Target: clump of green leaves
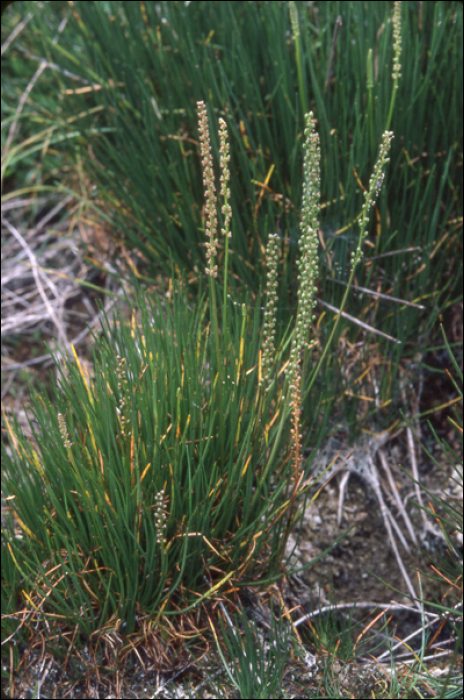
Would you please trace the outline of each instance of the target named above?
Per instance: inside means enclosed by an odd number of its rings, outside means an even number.
[[[273,401],[276,412],[283,401],[277,388],[266,395],[266,402],[256,402],[258,391],[257,352],[260,324],[255,320],[250,330],[241,307],[229,309],[230,325],[227,338],[219,337],[220,356],[228,360],[220,383],[210,328],[204,328],[205,305],[191,310],[177,289],[168,309],[149,297],[136,299],[141,317],[130,326],[120,318],[105,322],[102,337],[96,341],[94,369],[89,377],[77,357],[62,370],[59,388],[51,402],[39,395],[33,396],[33,438],[29,441],[16,425],[7,424],[14,449],[11,455],[4,449],[4,488],[12,518],[3,531],[9,547],[6,556],[22,577],[23,604],[32,612],[26,627],[40,619],[63,619],[85,631],[123,626],[124,631],[133,632],[138,614],[151,615],[158,622],[162,613],[185,612],[237,581],[274,575],[283,553],[282,528],[285,509],[284,488],[292,477],[284,456],[286,437],[283,423],[267,418]],[[271,478],[282,485],[271,492]]]
[[[12,451],[3,446],[4,488],[9,510],[3,531],[7,577],[2,580],[2,600],[12,621],[21,614],[21,630],[30,632],[41,619],[50,627],[77,625],[82,632],[118,630],[132,634],[141,618],[149,618],[153,626],[162,626],[169,616],[188,612],[231,586],[259,581],[263,586],[279,576],[297,499],[303,492],[299,427],[300,395],[306,381],[297,364],[305,359],[315,291],[319,184],[319,148],[312,114],[306,116],[305,179],[298,311],[295,328],[290,320],[286,342],[275,348],[272,338],[273,318],[267,317],[267,334],[261,335],[262,310],[232,303],[227,292],[227,246],[230,218],[228,176],[228,144],[226,123],[220,123],[223,233],[226,241],[224,275],[219,277],[216,263],[218,210],[209,145],[209,129],[203,103],[198,105],[206,198],[205,226],[209,239],[209,298],[190,309],[178,282],[168,303],[144,291],[137,295],[130,324],[120,316],[104,320],[101,338],[95,338],[94,366],[89,373],[76,355],[60,365],[60,383],[51,401],[41,395],[34,395],[30,440],[6,418]],[[268,295],[272,311],[276,266],[270,251]],[[377,169],[367,201],[372,201],[379,186]],[[222,299],[222,329],[218,326],[218,298]],[[277,381],[277,373],[288,367],[286,381]],[[382,148],[380,160],[383,164],[387,153]]]

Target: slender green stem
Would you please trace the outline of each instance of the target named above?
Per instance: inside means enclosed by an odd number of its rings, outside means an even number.
[[[222,312],[223,320],[223,335],[226,339],[227,327],[227,298],[228,288],[227,284],[228,272],[229,243],[228,238],[226,236],[225,247],[224,277],[223,300],[223,314]]]
[[[292,27],[292,31],[295,44],[297,69],[298,75],[298,81],[302,106],[304,116],[306,113],[306,96],[305,83],[303,75],[302,55],[301,54],[300,38],[298,14],[295,1],[290,1],[290,16]]]
[[[373,103],[374,81],[373,51],[371,47],[368,52],[367,63],[367,79],[368,101],[369,136],[371,152],[373,153],[375,145],[374,136],[374,107]]]
[[[218,379],[217,377],[216,389],[219,399],[219,436],[221,455],[224,455],[224,421],[223,398],[223,360],[221,353],[217,308],[216,285],[216,279],[210,275],[209,278],[210,302],[210,315],[215,345]],[[213,386],[213,377],[212,384]]]

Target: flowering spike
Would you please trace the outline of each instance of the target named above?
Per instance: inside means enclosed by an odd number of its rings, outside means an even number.
[[[401,29],[401,1],[394,1],[393,24],[393,35],[394,39],[393,46],[394,55],[392,77],[396,85],[401,75],[401,66],[400,61],[402,44]]]
[[[394,135],[392,131],[385,131],[383,135],[382,143],[380,148],[379,155],[375,164],[374,169],[369,182],[369,186],[368,190],[364,192],[364,202],[361,215],[360,232],[361,240],[367,236],[367,228],[369,220],[370,209],[375,203],[378,197],[384,178],[384,168],[389,161],[388,154],[391,141]],[[352,257],[351,261],[352,269],[356,267],[362,257],[362,246],[358,245],[357,249],[352,252]]]
[[[163,488],[155,495],[155,509],[154,516],[157,532],[156,536],[156,540],[158,544],[165,543],[166,520],[167,518],[164,504],[164,500],[165,492]]]
[[[217,278],[217,267],[215,267],[215,258],[217,250],[217,224],[216,193],[208,122],[206,109],[203,101],[197,101],[202,162],[204,190],[206,194],[205,217],[205,227],[206,233],[209,238],[209,244],[206,244],[207,258],[209,268],[205,271],[213,277]]]
[[[220,156],[221,186],[220,195],[224,202],[221,210],[225,217],[222,232],[223,235],[231,238],[232,234],[229,229],[230,222],[232,214],[231,207],[229,202],[230,192],[229,188],[230,174],[229,168],[230,154],[230,150],[227,133],[226,121],[221,117],[219,121],[220,128],[219,132],[220,144]]]
[[[262,351],[262,378],[259,386],[265,386],[267,391],[270,386],[269,380],[274,357],[275,316],[277,295],[276,296],[277,280],[278,248],[278,234],[269,234],[269,241],[266,249],[267,269],[267,289],[266,294],[267,296],[264,317]]]
[[[60,413],[58,413],[58,418],[60,433],[63,440],[64,445],[67,450],[71,449],[73,444],[70,440],[64,416]]]

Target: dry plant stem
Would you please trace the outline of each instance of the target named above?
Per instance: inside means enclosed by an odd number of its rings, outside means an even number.
[[[400,529],[396,520],[385,503],[377,468],[374,460],[379,446],[364,452],[365,465],[363,466],[363,453],[355,453],[348,461],[348,456],[344,458],[343,464],[336,468],[338,472],[341,468],[348,473],[341,477],[338,507],[338,523],[341,523],[342,512],[344,495],[349,476],[353,472],[358,473],[374,492],[380,508],[380,512],[388,535],[390,545],[394,553],[407,587],[414,599],[417,597],[410,579],[403,564],[394,535],[394,531],[406,551],[410,551],[409,545]],[[402,514],[409,529],[412,528],[402,503],[398,508]],[[382,461],[385,470],[389,473],[389,466]],[[336,467],[336,459],[331,463]],[[335,474],[329,471],[330,478]]]
[[[424,630],[429,628],[434,625],[441,619],[439,615],[427,611],[396,603],[386,604],[357,602],[356,609],[365,609],[373,608],[383,610],[386,612],[393,611],[407,611],[410,613],[420,614],[422,618],[428,618],[427,622],[422,623],[415,631],[379,656],[373,661],[369,661],[366,663],[382,663],[383,659],[387,658],[389,662],[394,651],[404,646],[408,647],[408,642],[420,635],[423,635]],[[336,610],[352,609],[354,603],[342,603],[344,604],[328,605],[304,616],[293,623],[295,627],[324,613]],[[408,651],[404,656],[411,657],[411,661],[415,662],[417,658],[413,651]],[[445,651],[443,654],[435,654],[429,658],[437,659],[438,656],[449,656],[449,652]],[[389,665],[383,669],[390,672]],[[357,644],[362,637],[362,632],[357,641]],[[395,655],[395,659],[401,658]]]
[[[335,610],[341,610],[348,609],[350,612],[354,603],[348,602],[337,604],[324,606],[310,613],[304,615],[293,623],[295,627],[296,627],[304,623],[305,621],[313,619],[322,614]],[[418,613],[417,609],[410,606],[400,604],[396,602],[389,603],[367,602],[356,602],[356,608],[363,609],[367,609],[371,608],[380,609],[387,611],[392,610],[401,611],[405,610],[411,612]],[[433,624],[441,617],[437,614],[426,612],[424,613],[431,619],[429,624]],[[391,652],[387,651],[383,656],[387,655]]]
[[[369,455],[369,477],[367,481],[371,488],[373,489],[380,507],[381,514],[388,536],[390,544],[407,587],[414,600],[416,600],[417,596],[402,560],[392,529],[393,528],[401,542],[407,551],[410,549],[394,518],[385,503],[382,492],[376,466],[372,457]],[[344,493],[351,471],[351,470],[342,476],[340,484],[340,490],[338,508],[338,523],[341,524],[341,519],[343,503]]]
[[[433,527],[430,523],[425,512],[423,502],[421,490],[419,485],[420,481],[420,477],[417,463],[413,432],[408,425],[406,429],[408,452],[412,469],[412,474],[414,482],[414,493],[420,508],[421,517],[423,522],[424,532],[429,531],[436,533]],[[416,405],[413,411],[417,416],[419,413],[419,401],[422,391],[423,386],[422,377],[419,383],[418,393],[415,401]],[[403,385],[401,389],[401,394],[405,406],[406,404],[406,393]],[[415,428],[418,434],[420,434],[420,427],[417,423]]]
[[[428,621],[404,639],[399,641],[393,648],[388,650],[376,658],[373,663],[380,663],[385,658],[391,659],[391,656],[395,650],[405,645],[419,635],[423,634],[424,630],[430,627],[440,620],[440,616],[436,614],[420,609],[395,603],[387,604],[357,602],[356,609],[365,609],[373,608],[383,610],[386,612],[393,611],[406,611],[413,613],[419,614],[424,618],[428,617]],[[344,604],[328,605],[304,616],[293,623],[294,627],[299,626],[307,620],[313,619],[319,615],[336,610],[342,611],[346,609],[351,610],[354,605],[351,603],[342,603]],[[412,651],[408,651],[407,656],[412,656],[412,660],[415,660],[415,656]],[[444,655],[448,656],[450,652],[444,652]],[[360,641],[362,633],[357,641]],[[435,654],[432,658],[437,658]]]
[[[385,515],[389,520],[390,524],[395,531],[401,543],[405,549],[409,554],[410,550],[410,547],[401,531],[397,522],[395,518],[388,509],[385,511]]]
[[[2,162],[5,160],[14,138],[18,121],[22,111],[33,88],[43,71],[48,66],[48,62],[46,60],[42,60],[34,75],[30,81],[19,102],[14,119],[10,127],[2,158]],[[68,17],[65,17],[60,24],[57,35],[51,40],[55,45],[58,41],[58,38],[65,28],[68,21]]]
[[[389,518],[387,516],[388,510],[385,504],[378,480],[374,480],[372,484],[378,500],[383,520],[388,533],[389,540],[399,567],[403,576],[403,578],[412,597],[416,606],[420,608],[421,604],[419,600],[417,600],[417,595],[412,584],[400,555],[396,541],[393,535]]]
[[[427,309],[423,305],[411,302],[372,290],[371,289],[356,285],[353,284],[351,288],[355,291],[359,291],[371,296],[378,298],[383,299],[389,302],[399,303],[399,304],[422,310]],[[332,282],[346,287],[348,285],[341,280],[333,279],[332,278]]]
[[[337,511],[337,522],[339,527],[341,527],[342,514],[345,491],[347,485],[350,477],[350,472],[348,471],[341,475],[339,486],[339,497]]]
[[[415,493],[417,500],[421,507],[420,511],[421,513],[424,524],[424,526],[427,526],[427,518],[423,509],[423,502],[420,488],[419,487],[419,473],[417,463],[416,456],[413,433],[410,427],[406,428],[408,450],[412,468],[413,477],[415,481],[414,487]]]
[[[407,528],[410,536],[414,544],[417,546],[417,540],[412,523],[411,522],[401,499],[390,469],[384,450],[381,447],[378,452],[383,468],[387,476],[392,493],[399,512],[400,512]]]
[[[407,637],[405,639],[401,640],[389,650],[385,652],[377,658],[377,661],[380,661],[384,658],[389,657],[396,650],[403,646],[407,647],[407,643],[411,640],[418,636],[423,634],[424,630],[430,627],[440,620],[440,615],[435,615],[424,610],[420,609],[421,614],[430,618],[426,624],[421,626]],[[411,656],[411,651],[407,651],[407,656]],[[433,658],[436,658],[435,654]],[[410,608],[407,609],[411,610]]]
[[[30,230],[28,234],[30,237],[42,229],[44,229],[47,223],[53,219],[57,214],[60,211],[66,207],[73,199],[73,195],[68,195],[63,199],[41,218],[37,225]]]
[[[76,347],[90,332],[96,328],[102,316],[110,311],[116,303],[116,300],[111,300],[107,306],[95,316],[90,326],[84,329],[70,341],[65,343],[62,349],[69,351],[73,346]],[[45,362],[53,363],[53,355],[49,353],[44,355],[24,361],[25,362],[1,366],[1,371],[13,371]]]
[[[318,298],[316,298],[321,305],[337,314],[337,315],[342,317],[365,329],[367,331],[385,338],[388,340],[397,344],[401,344],[401,341],[394,338],[357,319],[351,315],[339,309]]]
[[[382,259],[408,253],[417,252],[421,252],[423,251],[422,247],[418,246],[392,251],[373,256],[370,256],[367,260],[370,262],[376,260]]]
[[[21,32],[33,17],[33,13],[29,12],[23,20],[15,27],[1,47],[1,55],[2,57],[11,44]]]
[[[59,342],[63,345],[67,343],[66,333],[62,321],[59,320],[46,294],[40,279],[39,270],[36,258],[34,254],[18,230],[2,217],[2,224],[8,228],[8,229],[19,242],[26,252],[29,258],[35,281],[41,297],[48,311],[50,317],[57,329]],[[57,297],[57,291],[48,279],[49,278],[44,278],[54,293],[55,297]]]

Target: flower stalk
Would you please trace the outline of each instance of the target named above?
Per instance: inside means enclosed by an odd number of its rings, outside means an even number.
[[[208,266],[204,271],[209,275],[210,307],[212,330],[215,342],[218,378],[219,404],[219,435],[221,452],[224,447],[224,424],[222,387],[223,379],[223,363],[220,349],[216,289],[216,283],[218,271],[216,257],[218,244],[217,233],[217,209],[216,192],[208,120],[204,101],[197,102],[204,188],[206,197],[205,212],[205,230],[209,241],[205,242]],[[221,179],[221,193],[224,197],[225,224],[223,231],[228,233],[228,228],[231,216],[228,200],[228,183],[229,177],[228,164],[229,156],[228,151],[227,134],[224,122],[221,126],[220,136],[221,148],[221,165],[224,169]]]
[[[228,139],[227,128],[225,120],[219,117],[220,161],[220,196],[223,202],[221,210],[224,217],[224,224],[221,232],[225,240],[224,282],[223,317],[223,332],[224,334],[227,326],[226,312],[227,306],[227,280],[228,266],[229,240],[232,236],[230,229],[230,225],[232,214],[230,203],[230,172],[229,168],[230,154],[230,149]]]
[[[313,118],[313,113],[309,112],[305,117],[304,176],[300,245],[301,255],[298,264],[299,273],[298,304],[296,325],[291,347],[288,371],[288,377],[291,400],[292,422],[291,433],[294,447],[293,456],[294,469],[293,490],[289,512],[287,530],[290,526],[294,509],[294,503],[301,478],[301,439],[300,428],[301,406],[301,385],[304,380],[306,368],[309,325],[315,319],[314,310],[316,299],[316,284],[318,276],[318,239],[320,184],[320,145]],[[303,356],[303,365],[301,375],[298,367]]]
[[[205,271],[211,278],[217,279],[217,273],[216,257],[217,249],[217,225],[216,192],[208,122],[206,109],[203,102],[197,102],[198,111],[199,125],[204,190],[206,195],[205,212],[205,231],[209,241],[205,242],[207,260],[209,265]]]

